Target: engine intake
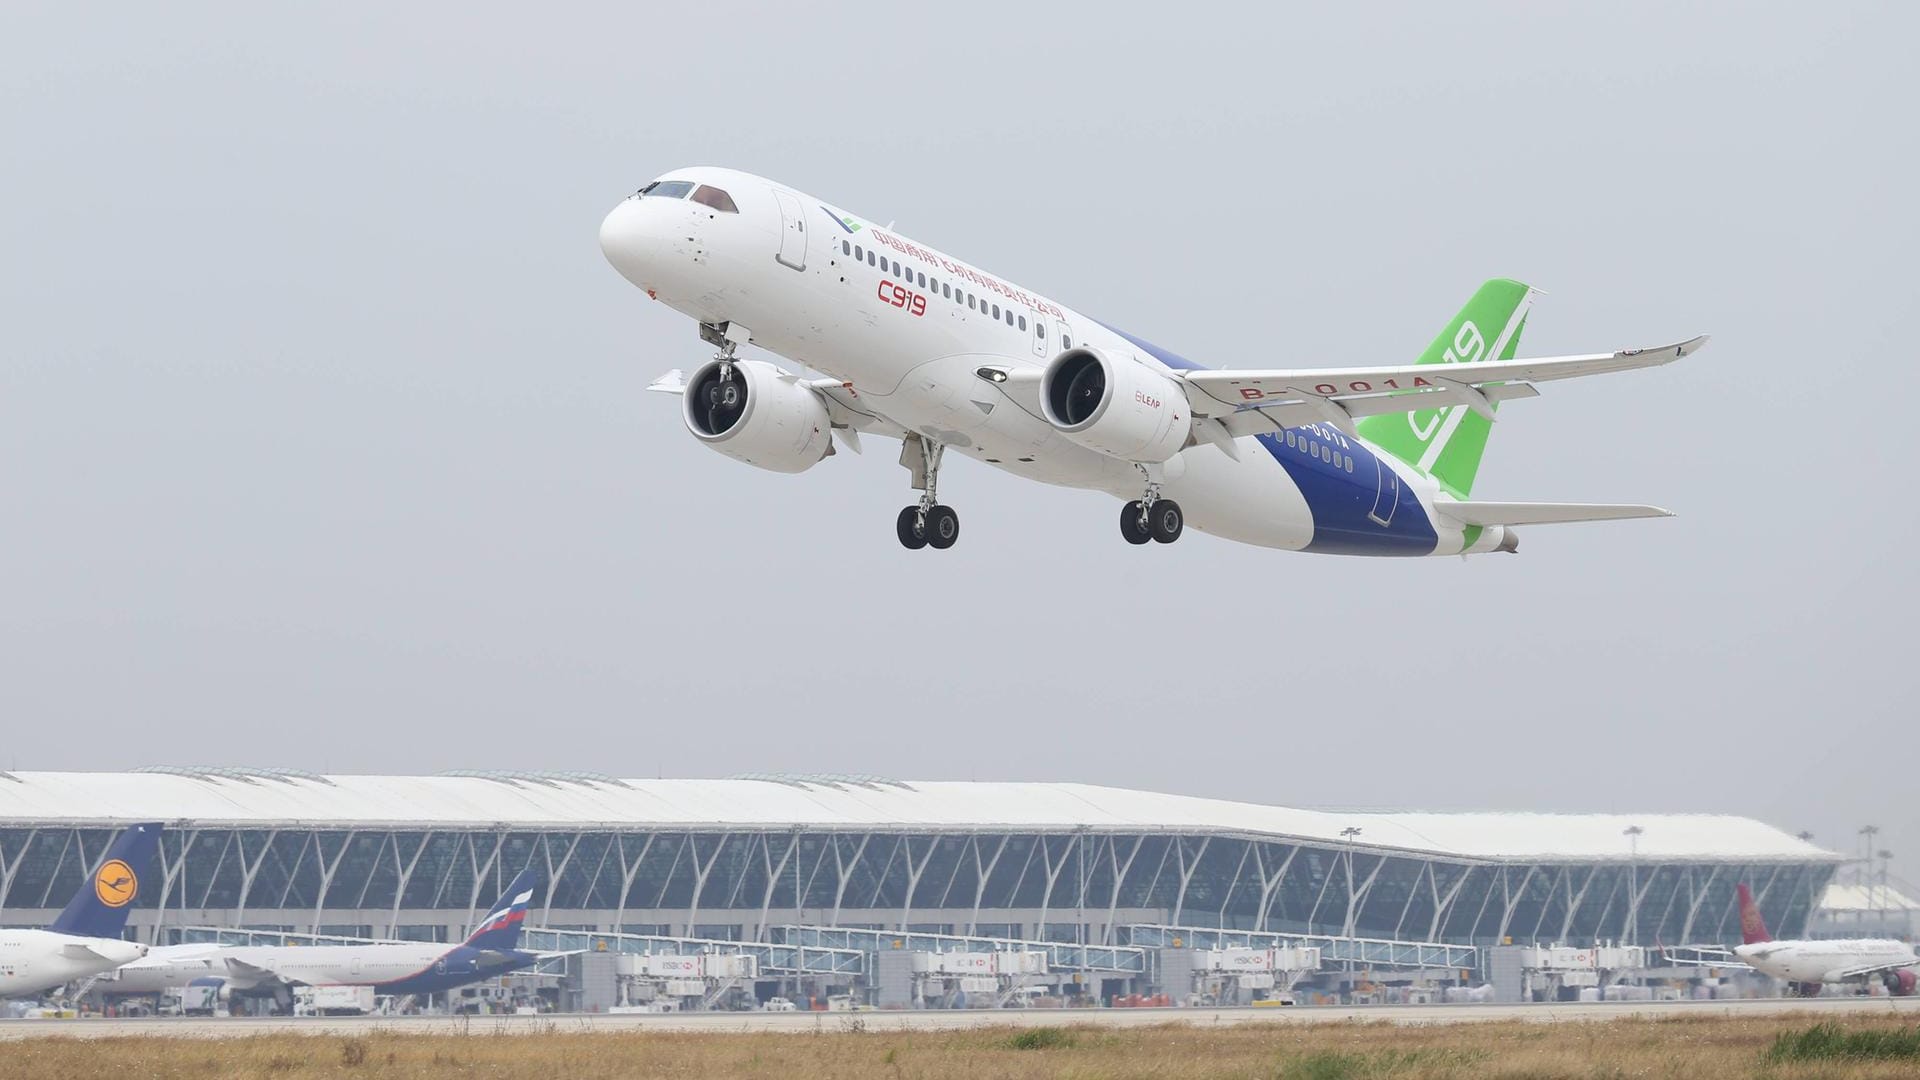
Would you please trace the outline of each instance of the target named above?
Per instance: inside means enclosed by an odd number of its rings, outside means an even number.
[[[683,418],[690,433],[724,455],[769,471],[797,473],[812,467],[831,452],[831,421],[825,404],[817,394],[771,363],[750,360],[732,361],[732,378],[722,378],[722,362],[714,359],[693,372],[683,396]]]
[[[1131,357],[1116,359],[1090,346],[1065,351],[1051,360],[1041,375],[1041,407],[1049,423],[1064,436],[1078,444],[1122,460],[1149,463],[1166,462],[1188,444],[1192,425],[1183,391],[1176,381]]]

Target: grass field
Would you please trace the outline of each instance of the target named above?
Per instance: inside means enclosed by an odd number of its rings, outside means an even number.
[[[824,1019],[817,1033],[694,1034],[570,1031],[563,1020],[541,1035],[429,1035],[376,1032],[363,1037],[281,1034],[215,1039],[140,1037],[101,1039],[36,1038],[0,1045],[0,1076],[10,1080],[99,1080],[103,1078],[368,1078],[483,1077],[492,1080],[584,1080],[623,1077],[802,1077],[996,1080],[1000,1078],[1194,1077],[1198,1078],[1641,1077],[1907,1078],[1920,1076],[1920,1028],[1887,1018],[1826,1021],[1786,1016],[1744,1019],[1633,1019],[1575,1023],[1497,1022],[1425,1027],[1369,1023],[1215,1026],[1174,1024],[1128,1029],[1074,1027],[895,1032],[856,1018]]]

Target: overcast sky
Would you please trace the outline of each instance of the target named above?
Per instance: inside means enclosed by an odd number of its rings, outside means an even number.
[[[687,778],[752,770],[868,772],[907,778],[1070,780],[1295,805],[1745,813],[1849,852],[1869,822],[1905,868],[1920,868],[1912,463],[1916,312],[1916,10],[1906,4],[1670,11],[1671,4],[1356,7],[1334,14],[1157,5],[1140,15],[1056,16],[1044,5],[793,6],[779,15],[725,5],[234,5],[91,11],[69,4],[9,4],[0,36],[0,767],[107,770],[153,763],[277,764],[353,773],[517,766]],[[966,526],[951,552],[901,550],[892,521],[911,493],[886,441],[794,477],[762,473],[699,447],[648,380],[708,355],[691,322],[645,299],[602,261],[595,229],[613,203],[661,171],[708,162],[767,174],[1213,366],[1410,361],[1485,277],[1515,276],[1542,288],[1521,353],[1586,352],[1714,334],[1710,349],[1672,368],[1556,385],[1502,411],[1474,492],[1482,498],[1659,502],[1676,520],[1525,529],[1521,555],[1397,561],[1288,554],[1192,535],[1174,547],[1124,545],[1109,496],[1042,487],[957,459],[940,486]]]

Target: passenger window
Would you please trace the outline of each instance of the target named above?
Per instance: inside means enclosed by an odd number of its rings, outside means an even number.
[[[1063,347],[1070,350],[1073,346],[1071,335],[1063,333],[1062,341]]]
[[[927,279],[924,273],[918,273],[917,276],[918,286],[924,290],[927,286]]]
[[[1346,472],[1351,473],[1354,471],[1354,459],[1350,456],[1346,456],[1344,463],[1344,468]]]
[[[1011,308],[1006,309],[1005,320],[1010,327],[1015,325],[1015,316],[1013,310]]]
[[[1291,429],[1287,429],[1284,434],[1286,444],[1290,448],[1294,446],[1296,441],[1295,433]]]
[[[703,185],[693,193],[692,201],[708,206],[721,212],[738,213],[737,206],[728,193],[723,190]]]
[[[1001,316],[1001,310],[996,303],[992,307],[992,317],[998,320]]]
[[[1036,318],[1034,326],[1037,338],[1044,339],[1046,336],[1045,323]]]
[[[903,277],[904,276],[901,265],[896,260],[892,264],[892,271],[894,276],[899,277]]]
[[[976,305],[974,294],[969,293],[967,296],[967,302],[969,309],[974,309]]]
[[[848,242],[843,240],[841,244],[843,251],[843,256],[851,254],[851,246]]]
[[[875,252],[869,249],[867,260],[870,266],[878,266],[878,261],[877,256]]]
[[[950,284],[942,283],[941,288],[942,294],[944,298],[951,299],[952,295]]]
[[[1023,315],[1018,317],[1018,325],[1021,330],[1025,330],[1027,326],[1027,322],[1025,316]]]
[[[856,261],[860,261],[864,260],[865,256],[864,250],[861,246],[856,244],[853,248],[853,257]]]

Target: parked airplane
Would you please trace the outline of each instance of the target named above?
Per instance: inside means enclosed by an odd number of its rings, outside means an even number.
[[[464,943],[450,947],[443,944],[401,942],[377,944],[293,946],[227,946],[193,943],[155,948],[146,959],[122,967],[99,987],[109,995],[151,993],[216,979],[232,994],[269,994],[286,1003],[292,986],[369,985],[384,994],[404,995],[440,992],[528,967],[543,957],[517,948],[527,908],[540,883],[540,876],[532,867],[522,870]]]
[[[1920,962],[1913,945],[1893,939],[1773,940],[1747,886],[1741,882],[1737,887],[1743,942],[1732,950],[1733,955],[1759,971],[1787,982],[1795,992],[1807,996],[1818,994],[1821,984],[1863,980],[1879,975],[1890,994],[1898,996],[1914,995],[1917,981],[1915,968]]]
[[[1653,506],[1472,501],[1469,495],[1498,403],[1538,395],[1534,383],[1666,364],[1696,351],[1707,339],[1593,355],[1513,359],[1535,291],[1514,280],[1489,280],[1412,365],[1211,370],[1060,303],[788,187],[737,171],[704,167],[673,170],[616,206],[600,226],[599,241],[610,264],[649,296],[694,319],[718,355],[688,375],[671,371],[649,389],[682,394],[684,423],[697,439],[725,455],[765,469],[797,474],[832,454],[834,437],[858,453],[862,434],[897,438],[919,500],[896,518],[897,537],[907,548],[948,548],[958,539],[959,517],[936,494],[943,454],[950,449],[1032,480],[1109,492],[1126,501],[1119,527],[1128,543],[1174,542],[1187,525],[1228,539],[1275,548],[1356,555],[1440,555],[1516,550],[1514,526],[1668,515]],[[830,377],[811,380],[736,352],[749,342]]]
[[[148,953],[148,946],[121,939],[132,903],[139,894],[142,875],[150,871],[162,827],[159,822],[128,826],[107,849],[99,866],[89,875],[57,918],[45,929],[0,929],[0,996],[21,996],[37,993],[141,959]]]

